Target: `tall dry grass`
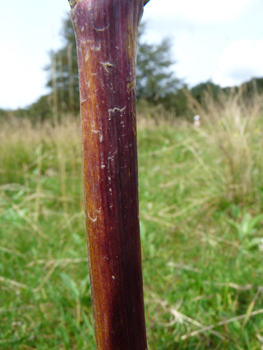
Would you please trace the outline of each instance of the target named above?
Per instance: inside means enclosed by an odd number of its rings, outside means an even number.
[[[68,211],[68,204],[77,205],[81,211],[83,207],[82,187],[81,154],[81,138],[80,121],[65,115],[62,122],[54,127],[53,123],[49,122],[35,124],[33,125],[29,120],[12,118],[2,122],[0,132],[0,189],[10,189],[10,200],[13,187],[21,186],[21,191],[26,193],[24,200],[30,220],[37,223],[40,215],[46,215],[50,208],[52,202],[57,209],[67,215]],[[56,193],[54,196],[54,189]]]
[[[148,111],[141,110],[138,119],[139,139],[145,130],[150,130],[157,134],[158,130],[165,129],[183,134],[182,139],[173,147],[182,148],[182,153],[189,152],[193,155],[181,166],[181,175],[176,180],[191,193],[189,201],[193,203],[218,203],[224,200],[242,205],[248,202],[261,202],[263,185],[263,159],[262,155],[263,137],[263,97],[255,94],[249,102],[243,101],[241,93],[227,95],[222,94],[215,102],[208,93],[203,108],[189,95],[189,101],[194,113],[199,113],[202,123],[201,128],[195,128],[188,122],[180,120],[171,121],[171,114],[165,115],[164,110],[159,107]],[[40,175],[52,176],[52,172],[60,177],[60,193],[63,204],[63,211],[67,212],[67,203],[72,200],[72,196],[79,195],[78,187],[79,182],[82,178],[81,171],[81,140],[80,119],[64,116],[55,126],[50,122],[41,123],[33,125],[27,120],[10,119],[2,123],[0,131],[0,169],[2,181],[6,183],[11,182],[19,182],[30,170],[35,169],[36,186],[35,191],[40,194],[41,190]],[[39,211],[39,202],[35,200],[35,212]],[[155,124],[159,113],[159,126]],[[154,113],[154,118],[149,117]],[[83,200],[79,197],[78,202]]]
[[[202,127],[195,129],[195,134],[192,140],[192,151],[199,163],[201,168],[200,173],[209,188],[210,194],[214,193],[219,197],[223,197],[228,200],[241,204],[248,201],[252,202],[261,200],[261,194],[259,189],[263,184],[262,178],[263,162],[262,152],[263,140],[263,97],[255,94],[251,100],[245,102],[242,98],[242,93],[238,92],[229,95],[221,94],[217,101],[213,100],[209,94],[206,95],[205,104],[203,108],[194,101],[191,101],[202,120]],[[202,156],[199,154],[203,152]]]

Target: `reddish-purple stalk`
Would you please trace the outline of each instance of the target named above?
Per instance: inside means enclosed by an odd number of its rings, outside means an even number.
[[[139,231],[137,151],[136,128],[136,65],[138,26],[147,0],[70,0],[71,15],[76,37],[78,57],[82,131],[83,163],[86,219],[88,242],[89,263],[96,342],[98,350],[147,350],[144,312],[140,238]]]

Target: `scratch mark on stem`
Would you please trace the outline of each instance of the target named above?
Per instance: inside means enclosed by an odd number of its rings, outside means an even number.
[[[95,30],[99,32],[105,31],[105,30],[109,28],[110,24],[106,27],[100,28],[96,28],[94,27]]]
[[[89,213],[87,213],[88,217],[93,223],[97,221],[97,215],[93,220],[90,216]]]
[[[97,46],[94,46],[94,45],[91,47],[89,48],[93,51],[100,51],[101,47],[101,42],[99,42]]]
[[[91,129],[92,133],[97,134],[99,134],[99,141],[102,142],[103,140],[103,136],[100,132],[100,130],[96,130],[92,129],[92,131]]]
[[[85,55],[85,63],[88,61],[89,57],[89,52],[87,51]]]
[[[114,65],[109,62],[100,62],[100,63],[106,71],[107,73],[111,72],[109,70],[110,67],[114,67]]]
[[[126,105],[125,107],[121,108],[116,107],[112,109],[108,109],[109,116],[109,120],[111,120],[112,116],[112,114],[116,112],[116,111],[120,112],[120,114],[126,109]]]

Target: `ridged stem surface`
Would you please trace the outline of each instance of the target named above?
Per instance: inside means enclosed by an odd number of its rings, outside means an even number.
[[[136,61],[138,26],[143,10],[143,0],[70,0],[72,22],[74,26],[77,44],[82,128],[83,163],[84,181],[85,205],[92,298],[97,350],[147,350],[144,313],[138,207],[138,180],[136,126],[136,98],[135,94],[136,78]]]

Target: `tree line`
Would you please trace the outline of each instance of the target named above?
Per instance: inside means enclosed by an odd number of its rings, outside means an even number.
[[[144,41],[144,35],[146,28],[145,23],[141,23],[139,30],[138,45],[137,68],[136,90],[138,110],[142,106],[150,107],[160,105],[165,109],[173,113],[175,117],[191,117],[192,113],[189,107],[187,94],[191,94],[202,106],[206,92],[209,92],[216,100],[222,91],[227,94],[234,89],[238,90],[240,87],[228,88],[223,88],[211,82],[202,83],[190,89],[187,86],[184,82],[176,77],[173,68],[174,62],[171,58],[171,42],[169,38],[165,38],[158,44],[150,44]],[[50,62],[45,68],[47,75],[47,85],[50,89],[51,93],[40,97],[38,100],[27,108],[12,111],[12,114],[21,117],[27,117],[33,120],[40,120],[53,119],[54,115],[58,118],[66,113],[75,114],[77,115],[79,111],[79,92],[78,75],[77,56],[75,38],[74,32],[70,17],[67,17],[63,22],[62,31],[63,47],[55,52],[50,52]],[[243,91],[245,98],[249,98],[256,91],[263,94],[263,78],[257,78],[243,84]],[[10,115],[10,112],[0,109],[0,117]]]

